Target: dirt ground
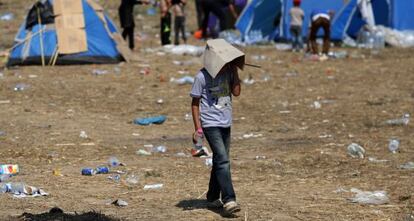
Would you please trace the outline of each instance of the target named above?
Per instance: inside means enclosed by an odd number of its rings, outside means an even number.
[[[204,199],[210,172],[203,159],[175,156],[180,152],[188,153],[192,145],[190,138],[193,128],[192,122],[185,119],[185,115],[190,113],[189,85],[179,85],[169,82],[170,77],[183,77],[178,71],[187,71],[193,76],[202,65],[195,57],[144,52],[146,48],[158,47],[158,17],[144,14],[137,21],[137,33],[142,35],[135,55],[139,57],[138,61],[116,65],[98,65],[43,67],[37,66],[19,67],[1,71],[3,75],[0,79],[0,131],[6,132],[0,138],[0,163],[13,163],[21,165],[21,173],[10,180],[43,188],[50,195],[45,197],[17,199],[8,194],[0,194],[0,220],[6,220],[24,213],[42,213],[56,206],[67,212],[85,212],[94,210],[124,220],[223,220],[220,212],[207,210]],[[234,111],[231,156],[234,185],[242,210],[233,220],[402,220],[413,212],[414,170],[398,169],[399,165],[414,160],[414,125],[392,127],[382,124],[386,120],[400,117],[405,113],[413,113],[414,89],[414,65],[413,49],[386,49],[375,55],[366,50],[336,48],[332,50],[348,50],[349,58],[316,62],[303,59],[303,54],[277,51],[273,46],[243,47],[250,62],[262,65],[262,70],[247,68],[240,73],[242,80],[250,76],[256,81],[251,85],[242,84],[242,96],[233,99]],[[31,1],[1,0],[0,13],[12,12],[16,15],[13,21],[0,21],[0,49],[4,50],[12,45],[13,39]],[[80,175],[81,168],[105,165],[110,156],[115,156],[127,165],[120,169],[139,176],[139,184],[131,186],[125,183],[126,175],[122,175],[120,184],[108,179],[107,175],[85,176]],[[386,205],[361,205],[347,200],[355,194],[348,192],[340,192],[341,188],[349,191],[352,187],[367,191],[385,190],[390,199]],[[169,116],[163,125],[140,126],[130,123],[134,118],[152,116],[162,114]],[[135,154],[147,144],[164,145],[168,148],[167,153],[142,156]],[[361,144],[366,150],[365,159],[353,159],[347,155],[347,146],[353,142]],[[392,155],[388,150],[388,140],[394,137],[401,140],[400,152]],[[101,1],[117,23],[117,1]],[[130,203],[125,209],[108,204],[116,199],[122,199]],[[143,190],[145,184],[164,183],[163,188],[158,190]],[[17,83],[25,83],[31,87],[22,91],[12,90]],[[91,73],[94,69],[107,70],[108,74],[98,76]],[[174,60],[194,62],[187,66],[173,65]],[[192,10],[188,10],[191,31],[194,27]],[[383,162],[368,161],[369,156],[389,161]],[[266,55],[265,60],[253,60],[253,55]],[[150,66],[149,75],[140,73],[146,65]],[[321,102],[321,109],[311,107],[315,100]],[[87,132],[88,139],[79,138],[80,131]],[[192,38],[190,44],[204,45]],[[63,176],[52,175],[57,168]],[[157,99],[164,99],[162,104],[157,103]]]

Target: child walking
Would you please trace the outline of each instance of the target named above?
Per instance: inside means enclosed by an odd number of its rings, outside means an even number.
[[[290,32],[292,36],[292,51],[299,51],[303,49],[302,28],[304,16],[304,11],[300,8],[301,0],[293,0],[294,7],[291,8],[289,13],[291,18],[290,25]]]
[[[219,208],[223,207],[225,213],[229,215],[240,211],[240,207],[236,201],[236,197],[232,182],[230,170],[230,139],[232,120],[232,96],[240,96],[241,88],[237,67],[242,69],[244,64],[244,54],[240,51],[232,46],[222,39],[208,40],[207,45],[204,55],[204,66],[195,77],[190,94],[192,98],[192,102],[191,106],[195,131],[193,135],[193,142],[195,142],[199,132],[202,131],[213,153],[213,162],[207,195],[208,206],[212,208]]]
[[[172,5],[174,16],[174,26],[175,36],[174,43],[175,45],[179,45],[179,35],[181,31],[181,36],[184,42],[185,45],[187,40],[185,33],[185,18],[184,7],[186,3],[186,0],[172,0]]]

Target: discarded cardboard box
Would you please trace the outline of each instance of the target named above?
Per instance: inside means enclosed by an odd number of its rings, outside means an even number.
[[[116,47],[119,52],[127,63],[128,62],[131,60],[132,55],[131,51],[127,46],[127,45],[122,37],[119,33],[111,33],[112,40],[113,38],[116,44]]]
[[[55,15],[70,14],[83,14],[83,11],[82,0],[54,0],[53,8],[54,12]]]
[[[87,0],[87,3],[96,11],[104,11],[104,8],[100,5],[94,0]]]
[[[57,29],[58,42],[59,46],[59,53],[62,54],[69,54],[82,52],[87,51],[87,40],[86,33],[84,29],[76,28],[69,28],[67,29]]]
[[[83,28],[85,27],[84,15],[82,14],[73,14],[69,15],[62,15],[55,17],[55,21],[56,29],[60,29]]]
[[[204,66],[211,76],[215,78],[216,76],[225,65],[230,62],[234,62],[234,64],[242,70],[243,70],[245,62],[245,54],[241,51],[227,42],[223,39],[216,39],[212,40],[208,40],[205,50],[203,54],[203,62]]]

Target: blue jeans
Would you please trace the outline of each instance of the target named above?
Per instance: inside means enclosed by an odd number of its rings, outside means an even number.
[[[231,128],[213,127],[208,128],[203,128],[203,131],[213,153],[213,165],[210,178],[209,185],[209,189],[207,193],[207,200],[211,202],[215,200],[220,199],[220,192],[221,194],[221,198],[224,204],[230,201],[235,201],[236,199],[235,193],[233,187],[230,170],[230,161],[229,156],[230,140]]]
[[[292,36],[292,49],[294,49],[299,50],[303,48],[302,30],[302,27],[300,26],[291,26],[290,28],[290,32]]]

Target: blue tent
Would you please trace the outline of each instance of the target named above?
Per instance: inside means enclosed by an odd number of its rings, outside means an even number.
[[[390,17],[389,15],[390,22],[389,26],[394,29],[401,30],[414,30],[414,21],[413,17],[414,9],[414,1],[412,0],[390,0]]]
[[[58,44],[56,28],[54,23],[53,4],[53,0],[47,0],[35,3],[29,12],[25,20],[21,26],[15,38],[15,45],[11,51],[7,65],[9,66],[18,65],[37,65],[42,64],[42,53],[46,64],[51,63],[56,55],[56,64],[80,64],[103,63],[116,63],[125,60],[117,48],[119,48],[115,40],[115,36],[120,35],[117,31],[116,27],[106,14],[96,11],[93,5],[89,4],[87,0],[82,0],[83,14],[84,19],[87,45],[87,50],[82,52],[71,54],[56,54]],[[41,24],[39,25],[38,20],[39,8],[40,10]],[[43,54],[42,49],[41,44],[43,47]]]
[[[272,34],[275,29],[274,25],[274,21],[277,15],[281,12],[282,6],[280,0],[252,0],[244,9],[237,22],[236,23],[236,28],[244,35],[248,35],[252,31],[261,31],[263,37],[268,37]]]
[[[252,0],[246,7],[235,25],[241,33],[247,36],[249,32],[258,30],[262,32],[263,37],[271,38],[276,28],[277,30],[277,38],[287,40],[291,39],[291,35],[289,31],[290,18],[289,13],[290,10],[293,6],[293,0]],[[305,13],[305,16],[302,35],[307,37],[310,20],[310,15],[313,9],[332,10],[335,12],[339,12],[344,5],[344,0],[303,0],[301,6]],[[280,17],[279,27],[274,27],[275,20],[279,15]]]
[[[339,11],[335,17],[332,22],[331,29],[331,37],[334,39],[342,39],[346,36],[356,37],[361,27],[367,23],[362,17],[362,15],[358,7],[358,0],[350,0],[347,5],[346,5]]]
[[[414,1],[388,0],[371,0],[369,3],[372,11],[373,19],[373,25],[382,25],[394,29],[403,31],[406,30],[414,30],[414,19],[411,18],[414,10]],[[363,25],[368,24],[363,17],[358,4],[361,0],[350,0],[340,11],[332,22],[332,38],[336,39],[340,39],[346,36],[355,37]]]

